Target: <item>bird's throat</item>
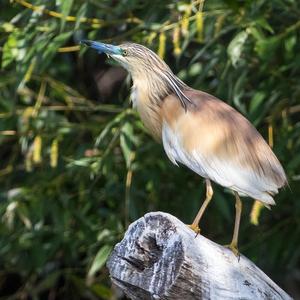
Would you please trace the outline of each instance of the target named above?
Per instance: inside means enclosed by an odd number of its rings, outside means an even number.
[[[133,85],[130,97],[134,108],[136,108],[139,114],[144,125],[152,136],[157,140],[161,140],[162,123],[161,116],[161,104],[164,99],[158,99],[153,96],[151,91],[148,85],[141,80],[135,80]]]

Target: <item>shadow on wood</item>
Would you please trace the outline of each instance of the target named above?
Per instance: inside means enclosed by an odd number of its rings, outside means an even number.
[[[165,213],[158,212],[147,214],[130,225],[122,241],[116,245],[112,254],[107,264],[113,283],[120,287],[130,299],[168,299],[172,300],[193,299],[292,299],[247,258],[241,255],[240,260],[228,249],[215,243],[200,235],[195,238],[195,233],[179,220],[173,216]]]

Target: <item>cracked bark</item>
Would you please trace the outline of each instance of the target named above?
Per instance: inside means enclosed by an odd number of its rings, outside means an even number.
[[[239,260],[230,250],[211,241],[200,235],[195,238],[195,234],[184,224],[173,216],[165,213],[158,212],[147,214],[130,225],[122,241],[116,245],[107,263],[112,282],[120,288],[130,298],[134,300],[161,299],[165,300],[214,299],[292,299],[252,262],[242,255]]]

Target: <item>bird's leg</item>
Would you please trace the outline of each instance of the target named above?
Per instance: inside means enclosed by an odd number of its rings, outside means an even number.
[[[236,212],[234,230],[233,237],[231,242],[227,247],[232,250],[233,253],[238,257],[239,257],[238,244],[238,238],[240,222],[242,207],[242,203],[239,196],[237,192],[233,192],[235,193],[235,201],[236,199],[235,206]]]
[[[213,195],[213,191],[211,183],[209,179],[207,179],[205,180],[206,184],[206,198],[198,212],[193,222],[189,227],[198,234],[200,233],[199,223],[203,215],[206,208],[211,200]]]

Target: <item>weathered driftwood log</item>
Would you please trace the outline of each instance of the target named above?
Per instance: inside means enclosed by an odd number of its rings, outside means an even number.
[[[200,235],[195,238],[195,233],[175,217],[165,213],[158,212],[148,214],[131,224],[123,240],[115,248],[107,264],[113,283],[120,287],[129,298],[138,300],[157,299],[183,300],[192,299],[292,299],[247,258],[241,255],[239,260],[230,250],[211,241]]]

